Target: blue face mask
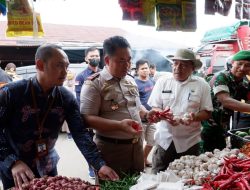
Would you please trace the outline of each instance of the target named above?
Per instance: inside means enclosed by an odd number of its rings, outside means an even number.
[[[89,59],[89,64],[94,67],[97,67],[99,65],[100,61],[99,59]]]

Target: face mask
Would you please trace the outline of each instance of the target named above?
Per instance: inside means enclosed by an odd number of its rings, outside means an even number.
[[[89,59],[89,64],[94,67],[97,67],[99,65],[100,61],[99,59]]]

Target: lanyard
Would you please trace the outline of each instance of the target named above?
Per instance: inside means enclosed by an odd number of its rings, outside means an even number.
[[[31,91],[32,95],[33,105],[36,111],[36,120],[38,128],[39,135],[39,139],[41,139],[45,121],[47,118],[48,114],[50,111],[54,102],[55,98],[49,98],[49,100],[48,107],[46,111],[40,119],[39,114],[40,113],[36,110],[38,110],[37,101],[35,95],[34,87],[33,86],[32,81],[30,81],[31,87]]]

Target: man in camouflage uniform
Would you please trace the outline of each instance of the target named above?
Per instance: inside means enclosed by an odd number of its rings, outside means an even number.
[[[250,105],[240,102],[242,99],[246,99],[247,91],[249,83],[246,76],[250,71],[250,51],[241,51],[233,56],[232,61],[232,68],[228,71],[224,71],[210,78],[210,85],[212,89],[211,93],[214,109],[212,113],[212,118],[208,120],[202,122],[203,128],[202,132],[203,146],[203,151],[213,151],[215,148],[222,149],[226,147],[225,135],[230,125],[230,118],[233,114],[234,111],[245,112],[250,112]]]

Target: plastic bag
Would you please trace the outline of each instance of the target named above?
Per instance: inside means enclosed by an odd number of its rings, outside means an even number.
[[[138,24],[151,26],[155,26],[155,0],[143,0],[142,3],[142,17],[139,19]]]
[[[175,31],[181,29],[181,23],[182,15],[181,6],[176,4],[159,3],[156,7],[157,19],[157,30]]]
[[[182,25],[184,30],[194,31],[197,27],[196,16],[196,2],[182,1]]]
[[[237,19],[241,19],[242,18],[241,14],[242,16],[242,4],[240,3],[236,3],[235,6],[235,18]]]
[[[250,17],[250,4],[244,3],[243,6],[243,19],[248,19],[249,21]]]
[[[228,16],[232,3],[232,0],[215,0],[215,6],[214,4],[215,11],[224,16]]]
[[[29,4],[28,0],[9,0],[7,4],[8,8],[7,18],[8,20],[8,27],[6,31],[6,37],[25,36],[43,36],[44,34],[42,26],[41,19],[39,14],[34,12],[33,8]]]
[[[205,3],[205,14],[207,14],[214,15],[215,13],[216,12],[224,16],[227,16],[228,15],[232,4],[232,0],[206,0]]]
[[[123,15],[122,19],[125,20],[129,20],[133,21],[134,20],[138,20],[142,18],[142,0],[119,0],[119,3],[122,9],[123,13]]]

